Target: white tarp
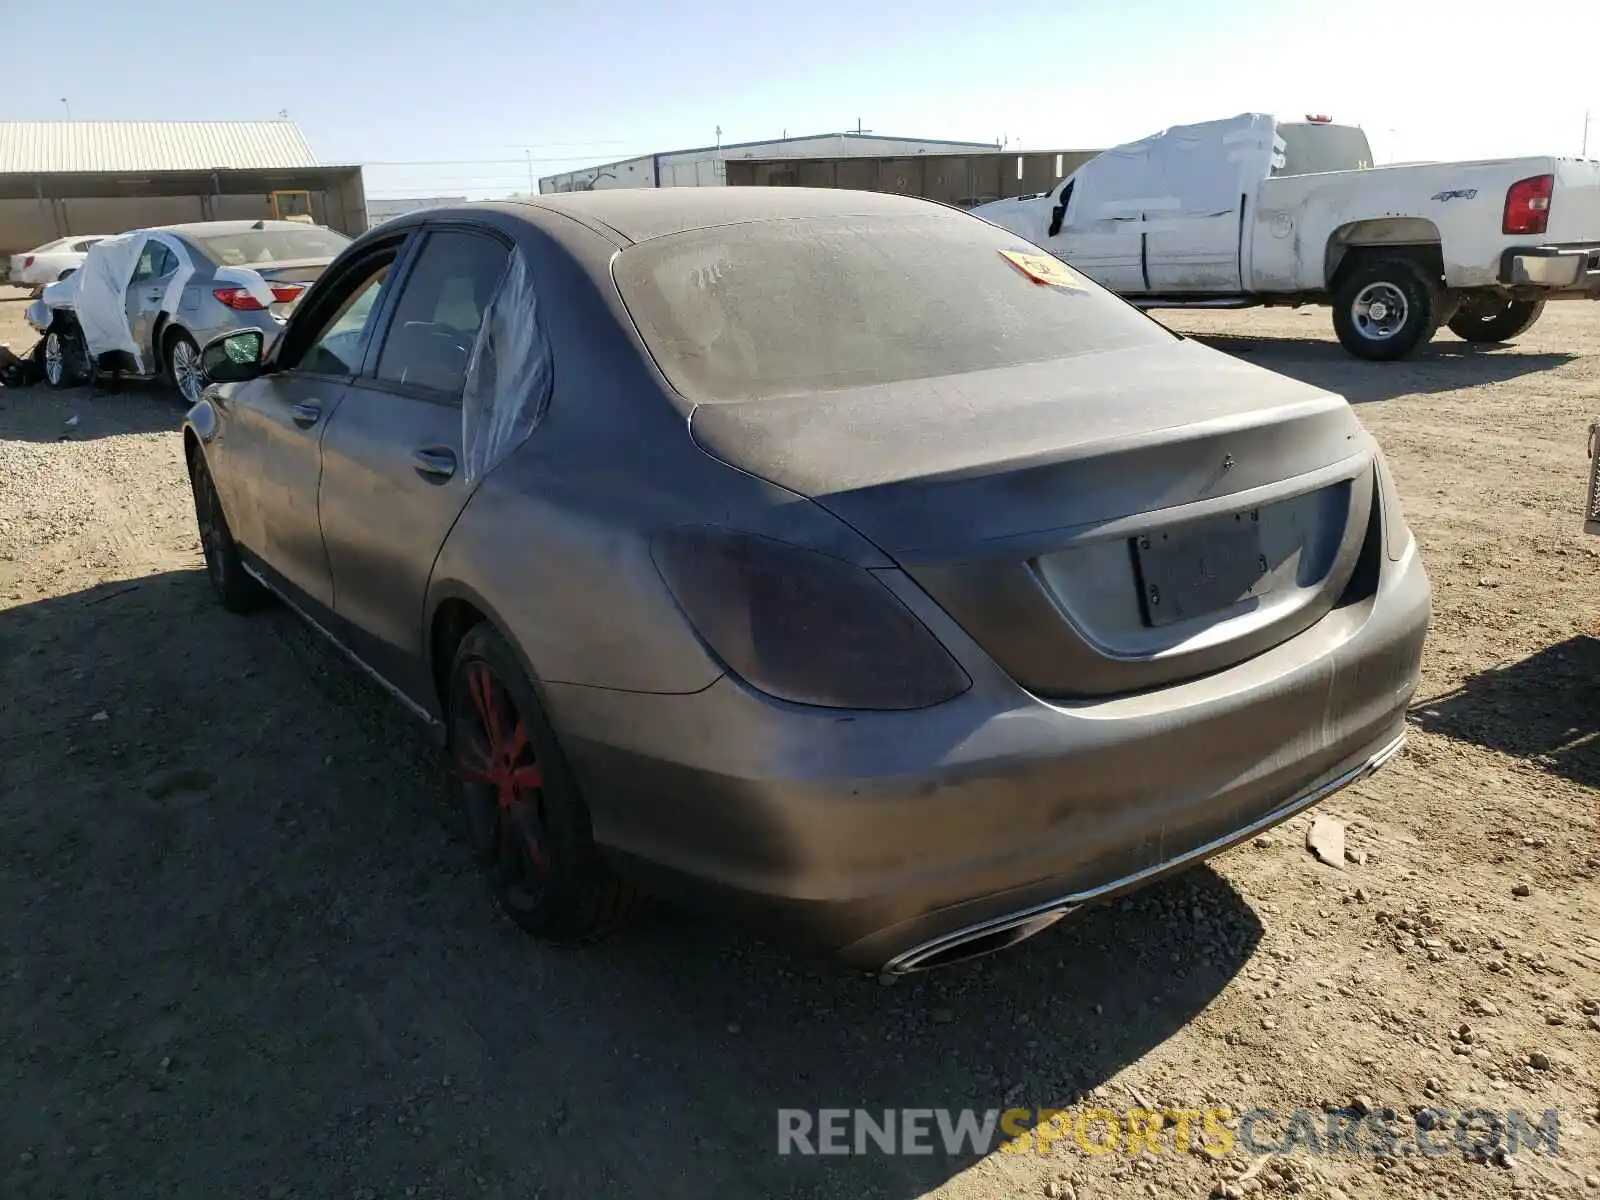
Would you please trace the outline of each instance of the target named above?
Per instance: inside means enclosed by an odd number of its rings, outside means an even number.
[[[468,362],[462,400],[464,483],[470,488],[531,434],[546,410],[553,384],[552,357],[532,279],[520,248],[513,252],[482,319]]]
[[[1277,148],[1276,121],[1267,114],[1242,114],[1228,119],[1172,127],[1152,136],[1108,150],[1079,169],[1067,221],[1073,226],[1092,221],[1213,215],[1236,210],[1242,194],[1253,193],[1257,184],[1269,175]]]
[[[159,306],[167,312],[177,312],[185,286],[194,273],[193,263],[182,242],[168,234],[139,230],[102,241],[90,248],[81,267],[69,279],[46,289],[43,302],[50,308],[67,308],[73,311],[92,361],[107,353],[122,352],[132,356],[139,374],[152,373],[158,365],[146,360],[143,348],[137,345],[128,327],[129,285],[147,245],[163,245],[176,256],[177,269],[162,279],[150,281],[150,287],[161,286],[164,293]]]
[[[1232,212],[1283,159],[1274,116],[1248,113],[1223,120],[1176,126],[1141,140],[1114,147],[1086,163],[1044,197],[1003,200],[974,208],[972,213],[1042,245],[1047,244],[1053,212],[1068,181],[1073,188],[1064,227],[1081,233],[1105,222],[1143,221],[1151,232],[1162,220]]]

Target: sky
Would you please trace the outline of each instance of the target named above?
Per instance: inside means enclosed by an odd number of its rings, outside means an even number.
[[[8,51],[0,111],[6,119],[264,120],[288,111],[323,163],[363,163],[369,197],[464,195],[475,198],[527,191],[534,177],[654,151],[857,128],[902,136],[997,142],[1025,150],[1103,148],[1175,125],[1256,110],[1295,120],[1316,112],[1365,127],[1379,162],[1580,152],[1590,110],[1589,156],[1600,157],[1600,75],[1584,65],[1600,37],[1600,1],[1540,0],[1525,28],[1505,0],[1403,0],[1381,6],[1295,0],[1134,0],[959,3],[954,0],[817,0],[777,11],[758,4],[461,0],[269,0],[244,8],[185,0],[75,0],[71,36],[65,36],[60,6],[20,3],[6,19]]]

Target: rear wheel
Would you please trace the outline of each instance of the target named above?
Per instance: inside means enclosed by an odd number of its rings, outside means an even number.
[[[197,448],[191,453],[190,474],[198,526],[209,579],[220,604],[231,612],[242,613],[258,607],[267,595],[265,589],[244,570],[238,547],[233,538],[208,468]]]
[[[205,386],[205,379],[200,367],[199,350],[194,340],[182,329],[170,329],[166,336],[166,365],[168,378],[189,405],[198,403]]]
[[[1465,341],[1481,344],[1506,342],[1527,331],[1541,317],[1545,304],[1544,300],[1509,300],[1495,295],[1478,299],[1464,300],[1459,310],[1449,322],[1450,330]]]
[[[462,641],[451,667],[447,712],[449,743],[474,852],[498,906],[524,931],[553,942],[578,942],[604,934],[630,917],[643,901],[639,893],[615,876],[594,847],[588,815],[528,681],[508,645],[488,625],[473,626]]]
[[[1370,361],[1390,361],[1403,358],[1428,341],[1437,330],[1444,313],[1444,291],[1439,281],[1410,259],[1384,259],[1356,266],[1339,286],[1335,294],[1333,320],[1338,339],[1351,354]]]

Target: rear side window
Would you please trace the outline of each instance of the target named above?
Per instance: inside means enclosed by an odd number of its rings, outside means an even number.
[[[1005,256],[1007,252],[1042,253],[1008,232],[961,213],[937,211],[907,219],[850,217],[758,222],[708,228],[650,240],[620,253],[614,275],[630,312],[666,376],[686,398],[703,403],[800,394],[952,375],[1170,341],[1173,334],[1075,272],[1070,288],[1041,284]]]
[[[468,360],[483,317],[507,264],[509,250],[503,243],[486,235],[456,231],[440,231],[429,234],[398,298],[394,316],[377,364],[377,378],[459,398],[464,384]]]

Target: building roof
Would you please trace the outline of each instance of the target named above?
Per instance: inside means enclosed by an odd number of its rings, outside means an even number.
[[[966,148],[998,149],[993,142],[972,142],[878,133],[869,131],[828,131],[815,134],[763,139],[737,143],[724,143],[719,146],[704,146],[661,152],[665,155],[740,150],[759,146],[778,145],[832,138],[867,141],[893,141]]]
[[[727,155],[731,152],[769,146],[776,146],[827,139],[839,139],[844,142],[854,141],[877,142],[881,141],[915,143],[930,146],[949,147],[953,149],[998,149],[994,143],[971,142],[852,131],[830,131],[814,134],[762,139],[754,141],[685,148],[658,152],[653,157],[666,158],[680,155],[709,153]],[[563,178],[597,172],[652,156],[648,154],[633,156],[594,166],[576,168],[542,177],[540,183]]]
[[[261,121],[66,121],[0,122],[0,173],[99,172],[278,168],[293,169],[319,165],[302,133],[291,120]]]

